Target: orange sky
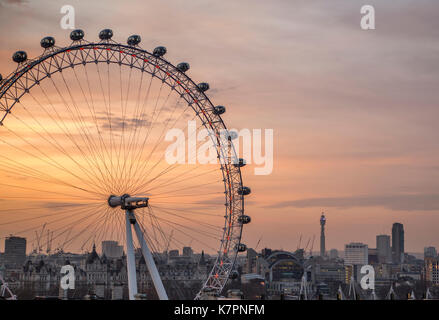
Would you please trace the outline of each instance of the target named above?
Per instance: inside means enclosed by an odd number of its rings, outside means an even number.
[[[165,45],[168,50],[167,59],[172,62],[188,61],[191,65],[190,76],[198,82],[209,81],[211,88],[209,94],[214,104],[226,105],[228,111],[223,118],[228,126],[234,128],[274,128],[274,172],[267,176],[254,176],[252,165],[244,169],[244,183],[252,188],[252,194],[247,198],[246,211],[254,220],[245,228],[243,241],[252,248],[262,236],[261,246],[295,250],[300,234],[306,239],[319,234],[319,215],[324,210],[327,214],[327,248],[342,248],[344,244],[353,241],[365,242],[374,248],[376,234],[390,233],[392,222],[401,222],[405,226],[407,251],[422,251],[424,246],[439,246],[438,222],[439,199],[437,189],[439,182],[437,116],[437,89],[439,65],[437,61],[439,28],[434,12],[439,9],[436,1],[399,1],[397,5],[381,1],[367,1],[375,6],[377,30],[365,31],[360,29],[360,1],[335,0],[295,1],[176,1],[69,1],[76,9],[76,27],[84,29],[87,40],[96,39],[100,29],[112,27],[117,41],[124,42],[129,35],[137,33],[142,36],[142,47],[151,49],[158,45]],[[53,1],[7,1],[0,1],[0,72],[5,76],[15,68],[10,56],[18,49],[26,50],[31,57],[40,54],[39,40],[46,35],[55,36],[58,45],[67,45],[69,30],[62,30],[59,25],[61,4]],[[319,249],[317,240],[313,249]]]

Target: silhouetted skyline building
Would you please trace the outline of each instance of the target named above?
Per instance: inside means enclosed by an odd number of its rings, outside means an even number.
[[[353,242],[352,243],[346,244],[345,247],[345,254],[344,261],[345,265],[367,265],[368,263],[368,245],[363,243]]]
[[[403,262],[404,256],[404,231],[403,224],[399,223],[394,223],[392,227],[392,252],[393,262],[399,264]]]
[[[431,247],[425,247],[424,250],[424,258],[437,258],[437,252],[435,247],[429,246]]]
[[[339,256],[338,250],[336,249],[331,249],[329,252],[329,259],[334,260],[338,258]]]
[[[5,238],[5,246],[4,259],[5,265],[10,266],[17,266],[21,267],[24,265],[26,258],[26,238],[12,236]]]
[[[391,240],[389,235],[377,235],[376,238],[377,257],[379,263],[390,263],[393,261],[392,260]]]
[[[119,245],[117,241],[109,240],[104,240],[106,241],[102,241],[102,253],[108,258],[118,258],[122,257],[123,253],[123,246]]]
[[[320,242],[320,256],[323,257],[324,257],[326,252],[325,245],[325,229],[326,219],[324,214],[323,211],[320,220],[321,229]]]

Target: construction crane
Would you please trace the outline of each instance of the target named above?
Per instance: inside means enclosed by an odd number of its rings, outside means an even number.
[[[301,233],[299,240],[298,246],[297,247],[297,251],[299,249],[301,244],[302,239],[302,235]]]
[[[39,236],[37,231],[35,231],[36,238],[35,238],[37,243],[35,249],[32,251],[37,255],[39,252],[40,245],[39,240]]]
[[[306,252],[308,247],[311,240],[311,238],[309,238],[306,245],[304,249],[304,252]]]
[[[260,243],[262,239],[262,236],[261,236],[258,241],[254,249],[256,252],[256,250]]]
[[[50,230],[47,230],[47,242],[46,249],[47,247],[46,252],[49,256],[51,252],[52,241],[53,239],[53,230],[51,233]]]
[[[170,236],[169,236],[165,251],[167,253],[169,249],[170,244],[173,236],[174,230],[173,228],[170,233]]]
[[[57,252],[59,253],[63,253],[64,252],[64,248],[68,241],[69,241],[69,237],[72,231],[73,227],[74,226],[71,226],[68,231],[66,236],[64,242],[62,242],[60,246],[57,248]]]
[[[37,245],[37,252],[39,255],[43,251],[42,246],[42,240],[44,232],[46,225],[46,223],[45,222],[41,230],[41,232],[39,235],[37,231],[35,231],[36,235]]]
[[[310,256],[312,256],[312,252],[314,244],[315,239],[315,235],[313,235],[313,237],[311,247],[309,252],[310,254]]]

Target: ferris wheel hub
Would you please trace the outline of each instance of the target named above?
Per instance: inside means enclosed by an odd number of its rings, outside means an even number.
[[[149,198],[147,197],[132,197],[128,194],[121,195],[123,196],[110,195],[107,201],[109,206],[113,208],[119,207],[119,206],[124,210],[135,210],[133,209],[148,207],[148,202]]]

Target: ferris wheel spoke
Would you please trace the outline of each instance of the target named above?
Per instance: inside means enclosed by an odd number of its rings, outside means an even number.
[[[49,217],[56,216],[54,215],[58,216],[62,214],[74,212],[78,210],[77,208],[72,208],[61,211],[57,211],[56,213],[46,214],[42,214],[38,216],[34,217],[23,218],[21,219],[5,222],[0,223],[0,226],[10,225],[12,224],[30,221],[36,220]],[[12,209],[8,210],[11,211],[11,210]],[[43,208],[38,208],[41,209]]]
[[[31,210],[41,209],[43,207],[39,206],[34,206],[32,207],[26,207],[14,208],[13,210],[17,212],[21,212],[22,211],[31,214],[35,213]],[[56,205],[52,205],[47,208],[51,209],[60,208],[64,208],[66,207],[71,208],[72,206],[76,206],[78,207],[83,206],[87,206],[90,204],[86,203],[88,204],[68,204]],[[4,213],[8,213],[9,214],[11,212],[12,208],[7,208],[9,209],[0,209],[0,214]]]
[[[149,137],[154,128],[156,123],[158,123],[159,116],[163,107],[167,102],[172,92],[171,88],[161,104],[160,102],[161,96],[163,91],[164,83],[165,82],[161,82],[160,88],[155,101],[151,119],[152,120],[148,122],[145,135],[143,141],[140,146],[136,143],[134,146],[134,150],[138,150],[137,152],[133,152],[133,160],[136,166],[139,164],[139,160],[141,159],[143,154],[146,149],[145,147]],[[135,166],[136,170],[133,172],[137,172],[139,168]]]
[[[97,215],[94,220],[90,223],[87,224],[86,230],[84,230],[84,232],[89,231],[90,235],[85,241],[78,243],[81,244],[80,248],[81,252],[91,239],[95,237],[96,233],[96,232],[100,226],[100,221],[104,219],[104,214],[100,214],[102,215]],[[75,235],[71,237],[66,241],[65,245],[71,244],[75,241],[73,240],[79,239],[78,236],[79,235]]]
[[[74,109],[76,110],[76,115],[65,98],[60,89],[56,84],[52,77],[50,77],[50,82],[53,86],[58,95],[63,103],[64,106],[71,115],[72,123],[76,129],[79,134],[78,135],[83,142],[85,147],[90,155],[94,155],[94,149],[96,149],[90,139],[89,135],[86,131],[86,127],[84,121],[80,112],[69,89],[64,77],[61,72],[62,78],[65,86],[66,86],[72,101]],[[82,151],[84,161],[89,161],[89,157]],[[102,183],[96,173],[95,173],[93,178],[97,180],[100,183]],[[53,110],[55,110],[53,104],[51,104]],[[66,126],[66,127],[68,131],[68,127]],[[91,179],[91,177],[88,178]],[[96,183],[96,181],[93,182]]]
[[[138,145],[138,135],[137,133],[139,125],[145,121],[145,116],[147,113],[145,109],[148,105],[151,89],[153,81],[153,77],[151,77],[149,83],[148,88],[145,95],[143,99],[142,107],[139,110],[139,114],[136,114],[135,119],[137,119],[140,115],[140,120],[135,122],[134,130],[130,131],[130,134],[128,138],[128,154],[127,159],[130,164],[130,168],[128,173],[130,177],[132,173],[132,169],[134,158],[134,153],[133,151],[137,149]],[[140,130],[139,133],[140,136]]]
[[[98,134],[99,148],[95,144],[96,148],[94,157],[96,166],[103,179],[106,183],[107,187],[111,185],[112,181],[110,181],[108,176],[103,171],[105,169],[108,174],[110,173],[106,165],[106,161],[105,152],[108,157],[108,150],[104,149],[103,145],[104,145],[102,136],[101,131],[98,125],[96,115],[94,101],[93,96],[91,92],[90,83],[87,71],[84,66],[86,81],[89,91],[90,95],[90,102],[84,90],[83,86],[80,81],[75,69],[73,68],[73,72],[75,76],[76,82],[79,87],[85,102],[86,102],[88,112],[89,112],[91,119],[93,119],[97,134]],[[102,164],[104,168],[102,169],[101,166]]]
[[[156,205],[158,204],[154,203],[153,207],[160,208],[158,209],[163,209],[180,212],[184,212],[186,214],[192,214],[208,216],[215,217],[224,217],[224,214],[212,214],[206,213],[206,209],[205,211],[197,211],[190,208],[186,209],[182,208],[169,207],[161,205]]]
[[[192,172],[197,168],[195,167],[194,167],[177,176],[172,179],[168,179],[171,180],[155,186],[152,186],[146,190],[148,193],[154,190],[160,189],[171,185],[175,185],[180,183],[182,182],[186,182],[193,179],[208,175],[212,173],[218,173],[218,169],[217,168],[203,172],[198,174],[192,175],[183,179],[176,180],[176,178],[181,178],[181,177],[186,175],[191,172]]]
[[[210,245],[205,242],[198,239],[192,236],[185,231],[182,231],[182,229],[187,229],[193,232],[193,228],[188,227],[178,223],[175,223],[169,220],[159,217],[158,216],[154,214],[152,210],[149,210],[148,214],[152,214],[158,220],[169,226],[175,230],[195,241],[206,247],[215,251],[217,250]],[[209,234],[206,236],[213,239],[217,241],[222,239],[220,239],[216,238]],[[199,234],[203,234],[206,235],[202,232]]]
[[[181,219],[196,223],[207,228],[211,229],[215,231],[222,230],[223,228],[195,219],[184,216],[174,213],[170,210],[165,209],[162,207],[153,207],[155,208],[159,208],[159,211],[165,214],[177,217]]]
[[[134,163],[134,173],[140,172],[139,169],[139,164],[140,162],[144,162],[146,161],[141,159],[141,158],[150,134],[155,122],[155,117],[157,109],[163,89],[164,83],[165,82],[162,82],[154,104],[154,106],[151,118],[152,119],[147,125],[147,127],[143,142],[141,142],[141,146],[137,149],[138,144],[133,144],[135,145],[131,146],[132,150],[131,155],[131,163]],[[136,152],[135,151],[135,150],[141,150]],[[129,172],[130,175],[133,172]]]
[[[38,132],[33,128],[31,127],[26,123],[14,115],[12,115],[13,117],[19,121],[28,128],[39,136],[44,140],[48,142],[53,146],[59,151],[60,151],[70,158],[74,164],[84,173],[88,176],[90,176],[90,171],[81,165],[74,159],[69,155],[67,151],[54,140],[56,142],[55,143],[51,141]],[[101,195],[101,193],[93,192],[93,193]],[[24,107],[23,105],[24,109],[27,109]],[[86,189],[81,189],[84,190]]]
[[[83,232],[91,225],[92,225],[93,218],[99,216],[100,212],[98,211],[93,213],[93,211],[87,211],[83,213],[83,214],[75,216],[75,218],[80,218],[69,222],[67,224],[65,223],[60,227],[57,228],[53,231],[55,234],[51,240],[55,240],[59,238],[65,234],[65,233],[69,232],[69,236],[70,235],[73,229],[76,228],[80,228],[83,223],[87,223],[86,227],[85,228],[81,228],[79,229]],[[73,235],[69,240],[69,238],[64,241],[65,245],[72,241],[70,240],[76,239],[78,235],[76,234],[77,235]],[[47,225],[49,224],[48,222]]]
[[[104,102],[106,117],[108,121],[109,131],[110,147],[109,145],[110,153],[109,151],[110,156],[109,158],[111,166],[111,176],[115,177],[115,171],[116,173],[115,165],[113,160],[114,142],[113,132],[112,125],[111,116],[109,112],[109,107],[107,103],[107,99],[105,93],[102,78],[98,64],[96,64],[96,68],[99,80],[100,88],[102,95],[103,100]]]
[[[79,120],[78,128],[79,126],[80,131],[83,135],[83,137],[86,142],[85,144],[90,153],[90,157],[84,157],[85,161],[91,166],[90,162],[92,162],[94,167],[100,172],[99,167],[96,163],[96,154],[97,146],[96,146],[93,138],[91,138],[91,134],[86,124],[86,121],[83,116],[77,103],[62,72],[61,76],[75,111],[76,111],[75,120]],[[104,184],[104,180],[103,177],[99,177],[98,174],[94,174],[95,177],[99,182]],[[53,79],[51,79],[51,80],[55,87]],[[68,105],[66,102],[66,108]],[[70,112],[71,108],[68,108]],[[65,101],[63,97],[61,98]]]
[[[222,240],[211,233],[213,232],[210,232],[203,230],[198,229],[176,222],[172,220],[167,219],[160,216],[155,215],[156,219],[157,219],[166,223],[183,228],[196,233],[215,240]],[[152,207],[150,211],[151,213],[152,211]]]
[[[103,221],[102,221],[99,229],[95,236],[95,240],[98,244],[105,236],[109,225],[110,218],[110,216],[109,214],[110,208],[106,208],[104,211],[104,217]]]
[[[151,232],[143,227],[142,223],[139,220],[138,222],[139,226],[141,229],[144,236],[145,240],[148,244],[149,247],[152,252],[159,253],[161,250],[161,246],[157,237],[156,237],[154,225],[151,229],[152,229],[152,232]]]
[[[46,223],[46,225],[50,225],[61,221],[65,222],[67,218],[81,216],[85,213],[85,218],[89,217],[91,212],[90,208],[88,208],[84,210],[78,210],[76,211],[72,214],[64,217],[63,214],[59,214],[56,216],[63,215],[59,218]],[[19,235],[24,234],[30,231],[35,231],[35,226],[32,226],[32,227],[20,230],[21,231],[15,231],[14,234]],[[71,224],[75,224],[75,223],[80,220],[76,220]],[[4,239],[7,237],[2,237],[0,239]]]
[[[154,204],[157,199],[164,199],[181,198],[186,199],[184,198],[193,197],[207,197],[211,198],[213,194],[214,195],[224,195],[224,191],[218,191],[214,192],[202,192],[204,193],[197,192],[185,194],[176,194],[160,196],[156,196],[152,193],[150,194],[154,195]],[[149,194],[149,193],[145,191],[146,192],[141,192],[138,194]],[[221,199],[224,200],[224,198]]]
[[[199,183],[201,184],[194,185],[187,187],[176,189],[170,190],[165,192],[155,193],[154,195],[172,194],[179,191],[187,190],[199,187],[203,187],[211,185],[218,184],[218,182],[222,182],[222,180],[216,180],[216,181],[204,183]]]
[[[152,222],[151,225],[160,235],[164,246],[163,249],[166,250],[167,250],[166,246],[171,240],[172,233],[171,233],[168,235],[165,233],[161,226],[159,222],[154,216],[150,215],[149,216]],[[143,224],[142,228],[145,229],[144,224]]]
[[[69,174],[83,183],[87,185],[94,190],[94,187],[92,183],[84,179],[73,173],[46,154],[26,139],[20,135],[13,131],[9,129],[4,125],[2,126],[5,128],[11,133],[40,153],[47,159],[42,158],[24,149],[18,147],[8,142],[1,138],[0,137],[0,141],[15,149],[32,157],[36,158],[41,161],[57,169],[65,172]]]
[[[162,160],[163,159],[158,159],[158,161],[153,165],[149,171],[147,171],[147,175],[146,175],[145,179]],[[163,129],[162,133],[157,141],[162,139],[166,129],[168,125],[166,125]],[[140,166],[140,171],[144,171],[147,167],[148,162],[144,162],[143,166],[141,168]],[[201,126],[199,126],[188,138],[188,139],[193,138],[193,135],[198,131]],[[181,116],[191,108],[189,106],[184,109],[181,115]],[[148,157],[148,161],[149,159],[155,149],[157,145],[157,142],[156,143],[156,144],[150,153],[150,156]],[[181,130],[184,131],[187,129],[188,125],[187,123],[186,126]],[[174,128],[179,119],[177,119],[173,124]],[[165,159],[168,154],[166,152],[165,157]],[[195,117],[195,114],[192,119],[191,119],[192,121]]]
[[[179,160],[177,160],[177,163],[171,164],[170,164],[155,177],[153,179],[149,180],[141,185],[139,188],[143,188],[148,183],[165,174],[168,173],[177,167]],[[145,175],[144,175],[140,178],[137,179],[141,181],[145,180],[162,161],[162,159],[158,159],[154,165],[152,166],[150,170],[147,170]],[[196,131],[197,132],[202,126],[201,124],[188,138],[188,140],[192,138]],[[145,163],[141,169],[141,170],[145,170],[146,168],[147,163]],[[166,158],[168,154],[167,152],[164,156],[164,158]],[[193,158],[187,160],[190,163],[192,159]]]
[[[90,83],[90,78],[87,69],[84,65],[84,72],[85,76],[91,103],[91,110],[89,109],[91,115],[98,134],[99,142],[100,147],[101,151],[103,165],[107,173],[107,180],[108,184],[113,190],[115,185],[115,181],[112,175],[110,170],[107,165],[107,160],[109,161],[110,157],[110,153],[106,144],[104,141],[103,135],[98,123],[95,103]]]
[[[0,171],[10,174],[19,178],[29,178],[53,184],[65,186],[73,188],[79,191],[82,191],[93,194],[99,194],[94,191],[90,190],[77,186],[68,183],[57,179],[49,180],[53,177],[48,176],[50,179],[41,177],[38,173],[34,173],[24,168],[15,167],[12,165],[1,162]],[[8,170],[4,168],[10,169]]]
[[[98,227],[100,226],[100,223],[105,216],[105,214],[101,212],[97,212],[91,216],[95,218],[96,219],[87,221],[87,226],[86,224],[85,228],[81,228],[79,232],[74,234],[70,239],[66,241],[66,245],[67,244],[74,242],[74,240],[79,239],[80,239],[80,236],[92,228],[93,226]],[[84,218],[79,221],[75,222],[77,226],[80,226],[82,222],[86,222]],[[94,235],[96,234],[92,233],[94,237]],[[87,218],[90,219],[90,217]],[[82,246],[81,249],[82,251]]]
[[[10,188],[15,188],[32,191],[40,192],[46,194],[54,194],[66,196],[79,199],[92,200],[97,200],[94,198],[89,198],[82,196],[76,196],[60,192],[46,190],[33,188],[29,187],[13,185],[10,184],[0,183],[1,186],[12,187]],[[44,199],[44,197],[40,195],[38,196],[40,199]],[[98,194],[102,196],[104,194]]]
[[[79,146],[76,140],[69,131],[69,130],[64,120],[59,114],[57,110],[54,106],[51,100],[42,86],[40,86],[40,88],[45,97],[52,109],[53,113],[57,115],[58,121],[54,119],[51,112],[49,112],[37,98],[31,93],[29,93],[32,98],[45,113],[53,122],[57,127],[59,129],[65,134],[65,137],[69,139],[78,151],[82,154],[83,158],[87,158],[85,153],[83,149]]]
[[[65,135],[73,143],[83,156],[85,158],[87,157],[82,149],[71,135],[72,134],[68,133],[68,129],[64,121],[60,116],[57,110],[54,106],[51,100],[42,86],[40,84],[40,88],[42,92],[45,96],[48,103],[51,107],[54,115],[55,113],[60,121],[55,121],[51,113],[47,111],[47,109],[43,106],[41,102],[30,93],[29,94],[38,105],[53,122]],[[60,126],[60,122],[64,127],[64,128]]]

